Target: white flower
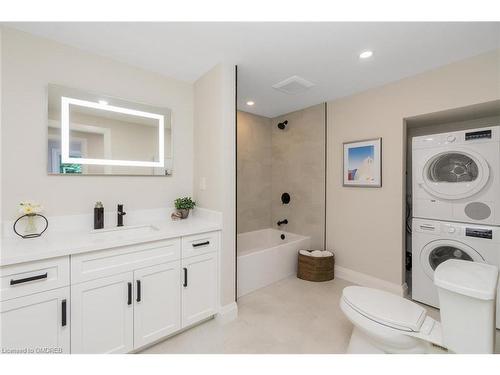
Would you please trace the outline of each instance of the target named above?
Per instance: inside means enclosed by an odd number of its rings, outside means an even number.
[[[19,205],[19,212],[24,215],[29,214],[36,214],[41,212],[43,207],[39,204],[34,202],[26,201],[21,201]]]

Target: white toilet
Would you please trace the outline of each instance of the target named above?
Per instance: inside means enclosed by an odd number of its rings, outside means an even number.
[[[497,267],[482,263],[459,260],[449,260],[439,265],[435,271],[434,282],[438,289],[441,314],[441,323],[427,316],[425,308],[409,300],[387,292],[366,287],[352,286],[344,288],[340,304],[343,311],[354,326],[347,353],[442,353],[447,351],[455,353],[493,353],[495,344],[495,314],[498,273]]]

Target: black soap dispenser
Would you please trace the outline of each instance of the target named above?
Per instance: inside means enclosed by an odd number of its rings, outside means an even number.
[[[95,205],[94,210],[94,229],[100,229],[104,228],[104,208],[102,202],[98,201]]]

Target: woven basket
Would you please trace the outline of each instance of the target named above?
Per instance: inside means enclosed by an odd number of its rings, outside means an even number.
[[[328,257],[315,257],[303,255],[299,253],[298,256],[298,264],[297,277],[304,280],[316,282],[328,281],[334,279],[334,271],[335,259],[333,255]]]

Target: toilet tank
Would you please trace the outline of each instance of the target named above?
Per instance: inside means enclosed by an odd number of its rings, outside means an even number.
[[[498,274],[498,267],[482,263],[453,259],[442,263],[435,269],[434,282],[438,290],[442,330],[443,345],[455,353],[493,353],[495,345],[495,315]]]

